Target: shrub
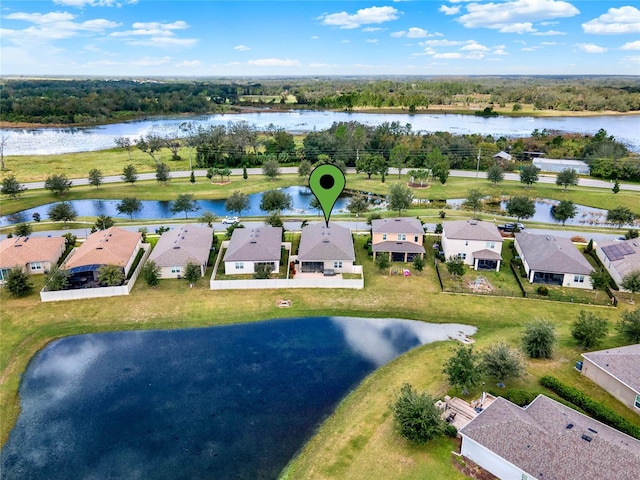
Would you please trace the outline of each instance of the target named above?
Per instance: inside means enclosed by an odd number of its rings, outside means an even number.
[[[539,320],[526,325],[522,340],[523,344],[523,349],[528,356],[532,358],[551,358],[557,339],[555,328],[551,322],[544,320]]]
[[[410,384],[404,384],[397,395],[395,402],[391,407],[395,425],[400,435],[412,443],[419,444],[423,444],[443,433],[446,425],[434,403],[434,398],[426,393],[420,393],[414,390]]]
[[[544,296],[548,296],[549,292],[548,288],[546,286],[542,285],[537,288],[537,293],[540,295]]]
[[[597,316],[592,313],[581,310],[578,317],[571,327],[571,335],[578,343],[582,347],[586,349],[592,348],[597,346],[607,334],[608,330],[608,323],[606,319]]]
[[[451,438],[456,438],[458,434],[458,430],[457,429],[454,425],[448,424],[444,429],[444,435],[445,435]]]

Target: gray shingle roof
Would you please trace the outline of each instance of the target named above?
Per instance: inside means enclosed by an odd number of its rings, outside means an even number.
[[[350,230],[330,221],[328,229],[324,222],[306,225],[302,230],[300,245],[298,251],[298,259],[305,262],[318,261],[331,261],[336,260],[351,261],[355,261],[355,254]]]
[[[525,410],[500,397],[491,404],[460,431],[463,436],[467,436],[534,477],[549,480],[574,480],[595,479],[626,480],[634,476],[633,472],[640,472],[640,445],[639,441],[540,394]],[[590,437],[591,441],[583,440],[583,435]]]
[[[175,225],[170,230],[163,233],[149,257],[150,262],[152,259],[158,266],[163,267],[181,266],[185,265],[190,261],[194,262],[199,265],[206,264],[212,243],[213,228],[191,224]]]
[[[583,356],[640,394],[640,344],[617,348],[586,353],[582,354]]]
[[[502,258],[500,254],[492,250],[488,249],[483,249],[478,251],[472,252],[472,254],[475,259],[484,260],[501,260]]]
[[[612,267],[617,271],[621,278],[622,278],[633,271],[640,269],[640,239],[630,239],[623,242],[615,242],[598,245],[597,248],[602,249],[611,262]],[[624,255],[614,255],[611,253],[620,252],[622,246],[626,247],[623,251]],[[609,258],[610,254],[613,258]]]
[[[536,271],[564,274],[571,274],[590,275],[593,269],[589,263],[573,244],[570,239],[551,235],[537,235],[526,232],[520,232],[515,234],[515,238],[530,268]]]
[[[424,247],[411,242],[401,241],[386,241],[372,245],[372,251],[377,252],[383,252],[416,253],[425,253]]]
[[[233,232],[230,242],[224,257],[224,262],[235,261],[279,261],[281,255],[282,227],[261,226],[254,228],[236,228]]]
[[[443,234],[449,239],[489,241],[503,242],[503,238],[499,232],[496,225],[490,222],[486,222],[473,220],[462,220],[460,221],[452,221],[443,223]]]
[[[372,233],[394,233],[417,234],[424,234],[424,229],[421,223],[417,218],[409,217],[400,217],[396,218],[375,219],[371,221],[372,227]]]

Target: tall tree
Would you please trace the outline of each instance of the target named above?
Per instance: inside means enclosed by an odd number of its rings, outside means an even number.
[[[179,194],[176,200],[172,203],[171,208],[171,212],[175,214],[177,213],[184,212],[186,220],[188,217],[188,213],[197,211],[201,207],[199,207],[197,202],[194,198],[194,194],[189,193],[185,194]]]
[[[291,195],[281,190],[270,190],[263,193],[260,204],[260,209],[267,212],[275,212],[279,213],[284,210],[291,210],[293,207],[293,199]]]
[[[89,185],[94,186],[97,188],[103,183],[103,177],[102,173],[99,169],[95,168],[89,171],[89,178],[88,176]]]
[[[573,169],[567,168],[558,173],[556,177],[556,185],[561,186],[566,193],[568,187],[578,185],[579,178],[577,172]]]
[[[307,186],[309,182],[309,176],[312,170],[312,165],[309,161],[305,159],[306,160],[301,160],[298,169],[298,176],[301,177],[305,178],[305,182]]]
[[[452,350],[452,354],[446,362],[443,371],[447,376],[449,384],[455,387],[460,387],[464,393],[467,389],[479,384],[482,374],[482,369],[480,361],[480,357],[474,350],[472,345],[467,346],[460,344]]]
[[[405,185],[400,183],[390,185],[389,190],[388,204],[390,209],[398,212],[398,215],[401,215],[402,211],[408,209],[411,205],[414,197],[411,189]]]
[[[48,210],[48,215],[50,220],[55,222],[59,221],[63,221],[66,229],[67,222],[75,220],[77,214],[71,203],[67,202],[61,202],[52,205]]]
[[[45,274],[45,286],[48,291],[56,291],[63,290],[67,288],[69,284],[69,278],[70,274],[69,271],[61,268],[55,265]]]
[[[101,265],[97,271],[97,275],[99,283],[109,286],[118,286],[124,284],[125,276],[122,267],[115,265]]]
[[[391,148],[390,155],[390,164],[398,170],[398,178],[400,178],[402,169],[407,166],[406,165],[407,160],[410,154],[409,149],[406,145],[402,144],[396,144]]]
[[[501,342],[488,346],[482,353],[482,364],[486,374],[497,379],[500,383],[504,383],[507,379],[516,378],[523,376],[525,372],[524,366],[520,355],[517,350],[510,348],[506,343]]]
[[[216,221],[217,217],[215,214],[209,211],[204,211],[200,219],[201,223],[206,223],[208,227],[212,227],[214,222]]]
[[[8,196],[13,199],[17,199],[17,198],[22,192],[26,190],[25,186],[20,184],[16,179],[15,175],[11,175],[4,178],[0,189],[0,193]]]
[[[478,210],[481,210],[482,206],[482,200],[484,196],[483,192],[475,188],[468,191],[467,196],[464,202],[464,206],[473,210],[474,216]]]
[[[611,223],[618,228],[620,228],[626,224],[631,224],[636,220],[636,216],[629,208],[625,207],[617,207],[613,209],[608,210],[606,220]]]
[[[131,220],[133,219],[133,215],[141,210],[142,206],[142,202],[135,197],[124,197],[121,201],[116,207],[119,214],[129,215]]]
[[[629,273],[623,277],[621,285],[623,288],[633,293],[640,293],[640,270],[634,270]]]
[[[146,284],[150,287],[154,288],[158,286],[160,280],[161,274],[161,268],[157,265],[155,261],[151,260],[147,260],[147,261],[142,268],[140,273]]]
[[[557,337],[554,325],[550,322],[546,320],[539,320],[526,324],[522,339],[523,349],[528,356],[532,358],[551,358],[557,341]]]
[[[635,344],[640,343],[640,307],[639,307],[632,311],[627,311],[623,313],[620,321],[618,322],[617,327],[618,331],[624,336],[626,340]]]
[[[386,162],[383,156],[377,154],[363,153],[356,161],[355,167],[357,173],[363,172],[367,174],[367,178],[371,179],[372,175],[377,174],[386,174],[387,170]]]
[[[250,201],[249,197],[245,194],[238,190],[235,190],[227,199],[225,203],[225,208],[227,211],[241,215],[242,211],[247,210],[250,205]]]
[[[26,237],[32,234],[33,229],[31,225],[27,223],[20,223],[14,226],[14,235],[15,235],[19,237]]]
[[[269,180],[273,180],[280,175],[280,164],[276,159],[272,158],[263,162],[262,169],[263,173]]]
[[[551,214],[555,220],[561,221],[563,226],[564,226],[567,220],[576,216],[578,211],[577,208],[573,202],[569,200],[561,200],[558,205],[553,205],[551,208]]]
[[[369,206],[367,199],[362,195],[354,195],[350,200],[346,208],[351,213],[357,216],[367,211]]]
[[[424,444],[442,434],[446,424],[439,411],[435,406],[435,399],[427,393],[420,393],[414,390],[411,385],[405,383],[402,386],[391,408],[393,415],[395,427],[400,435],[412,443],[419,445]]]
[[[165,142],[163,137],[159,135],[153,133],[149,133],[143,137],[141,136],[139,140],[136,141],[135,146],[143,152],[148,154],[154,161],[154,162],[159,163],[160,157],[159,153]]]
[[[603,338],[607,335],[608,329],[608,324],[607,320],[592,313],[581,310],[577,318],[573,323],[571,327],[571,335],[583,349],[590,349],[600,344]]]
[[[138,179],[137,170],[132,164],[128,164],[130,165],[125,166],[123,170],[123,173],[121,177],[122,179],[125,183],[130,183],[132,187],[133,185],[137,180]]]
[[[185,267],[184,273],[184,277],[189,283],[191,287],[196,283],[201,276],[201,271],[200,267],[196,264],[190,261],[188,261]]]
[[[130,138],[122,136],[120,137],[115,137],[114,142],[118,148],[126,149],[128,153],[129,160],[131,160],[131,152],[133,145],[133,143]]]
[[[520,173],[520,182],[524,184],[529,187],[540,180],[538,175],[540,170],[534,165],[528,165],[523,167]]]
[[[491,181],[493,186],[498,186],[496,185],[504,180],[504,174],[502,168],[497,164],[491,166],[487,171],[487,177],[489,181]]]
[[[112,217],[107,215],[102,214],[97,217],[94,225],[96,230],[105,230],[112,227],[115,223]]]
[[[516,217],[518,221],[521,219],[525,219],[534,216],[535,212],[535,203],[526,196],[514,196],[508,200],[506,205],[506,209],[509,215]]]
[[[171,178],[169,166],[165,162],[161,162],[156,165],[156,178],[159,183],[166,185]]]
[[[48,176],[44,183],[44,188],[59,196],[63,195],[72,187],[72,182],[67,178],[65,174],[55,174]]]

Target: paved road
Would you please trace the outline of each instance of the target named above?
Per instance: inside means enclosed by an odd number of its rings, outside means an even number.
[[[613,185],[612,182],[589,178],[579,178],[579,185],[582,186],[611,189]],[[487,172],[474,172],[459,170],[451,170],[449,176],[456,177],[461,177],[487,179]],[[539,174],[539,183],[551,184],[555,184],[556,178],[555,174]],[[114,176],[107,176],[103,178],[103,183],[115,183],[122,182],[122,178],[119,174]],[[190,177],[191,171],[176,171],[171,173],[171,178],[186,178]],[[640,191],[640,185],[630,184],[620,184],[620,190]],[[30,182],[23,185],[28,189],[40,189],[44,188],[44,182]],[[140,173],[137,180],[155,180],[155,173]],[[281,167],[281,174],[296,174],[298,170],[297,167]],[[505,180],[520,181],[519,173],[505,173]],[[72,179],[72,185],[89,185],[88,178]],[[248,175],[255,175],[262,174],[262,168],[249,168],[247,171]],[[196,177],[206,177],[206,169],[198,169],[193,171]],[[232,175],[242,175],[242,169],[232,169]],[[389,168],[389,175],[397,174],[397,169]],[[347,173],[355,173],[355,168],[349,168]],[[405,173],[409,169],[402,169]]]

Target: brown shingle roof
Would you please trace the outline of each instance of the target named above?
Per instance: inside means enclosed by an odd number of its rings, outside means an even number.
[[[66,269],[87,265],[115,265],[124,267],[135,252],[136,247],[141,237],[141,233],[128,231],[118,227],[111,227],[111,228],[91,234],[69,259],[65,265]]]
[[[443,223],[443,232],[447,239],[452,239],[482,241],[488,241],[503,242],[503,239],[494,223],[472,220],[462,220],[460,221],[452,221]]]
[[[224,257],[224,262],[237,261],[279,261],[281,256],[282,227],[261,226],[254,228],[236,228],[233,232],[230,242]]]
[[[19,237],[4,239],[0,244],[0,268],[5,269],[9,269],[15,267],[25,267],[28,263],[39,262],[49,262],[56,263],[64,251],[65,239],[62,237]]]
[[[593,269],[589,263],[568,238],[549,235],[537,235],[526,232],[520,232],[515,234],[515,238],[529,267],[535,271],[565,274],[573,274],[590,275]]]
[[[375,219],[371,221],[372,227],[372,233],[394,233],[417,234],[424,234],[424,229],[421,223],[417,218],[409,217],[400,217],[396,218]]]
[[[499,397],[461,430],[461,435],[468,437],[534,477],[547,480],[577,480],[592,479],[627,480],[640,471],[640,441],[635,439],[540,394],[525,410],[504,399]],[[583,435],[592,439],[587,441]]]
[[[335,223],[329,223],[328,229],[323,221],[317,223],[309,224],[302,229],[301,239],[298,254],[299,261],[309,262],[314,261],[330,261],[334,260],[355,261],[355,254],[350,230]]]
[[[581,355],[586,358],[640,394],[640,344],[617,348],[586,353]]]
[[[206,264],[212,243],[213,228],[191,224],[186,225],[178,225],[173,227],[168,231],[163,233],[149,257],[149,261],[153,260],[159,267],[169,267],[186,265],[190,261],[194,261],[200,265]]]

